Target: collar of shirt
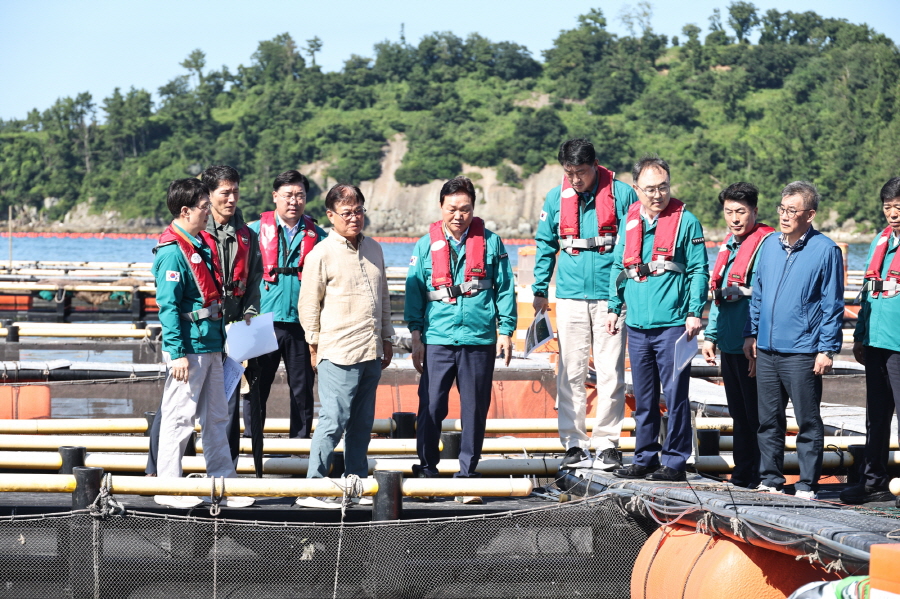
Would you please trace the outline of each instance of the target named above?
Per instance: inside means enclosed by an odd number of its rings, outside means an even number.
[[[285,238],[288,245],[292,243],[293,238],[300,229],[300,227],[303,222],[303,218],[301,217],[296,224],[292,227],[282,223],[280,219],[276,213],[276,218],[278,223],[284,231]]]
[[[177,228],[179,231],[183,232],[195,247],[199,248],[203,246],[204,244],[201,239],[192,235],[175,223],[172,225]]]
[[[230,236],[235,236],[236,230],[233,217],[225,223],[221,224],[217,222],[213,219],[214,229],[218,232],[220,231]]]
[[[780,237],[780,242],[783,249],[792,252],[797,250],[802,247],[805,243],[808,237],[813,230],[813,226],[811,224],[806,232],[792,245],[788,246],[786,242],[786,237],[783,232]]]
[[[640,213],[641,217],[645,219],[651,226],[655,225],[657,219],[659,214],[651,218],[646,212],[642,204],[640,208]]]
[[[460,247],[464,247],[466,241],[469,228],[466,229],[460,237],[459,241],[456,240],[451,233],[447,229],[444,225],[443,229],[446,238],[448,242],[452,244],[458,254],[459,253]]]
[[[364,234],[359,233],[357,237],[357,247],[354,247],[352,243],[349,240],[338,233],[332,228],[329,233],[326,239],[328,239],[335,243],[342,244],[352,251],[357,252],[364,238]]]
[[[580,198],[585,202],[585,206],[595,199],[597,192],[599,188],[599,176],[597,176],[593,185],[591,189],[582,193],[578,194]]]

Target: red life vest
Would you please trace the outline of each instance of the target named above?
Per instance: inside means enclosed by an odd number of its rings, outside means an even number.
[[[474,216],[469,227],[465,245],[465,284],[454,286],[450,260],[451,249],[444,233],[442,220],[432,223],[429,230],[431,245],[432,269],[432,285],[437,291],[429,293],[429,300],[440,300],[450,303],[456,303],[456,297],[476,295],[481,289],[492,287],[492,282],[486,280],[486,248],[484,236],[484,220]]]
[[[880,277],[885,257],[888,249],[892,228],[888,225],[881,233],[877,242],[870,262],[866,269],[864,277],[874,298],[883,297],[887,298],[892,297],[900,293],[900,249],[896,252],[889,267],[887,276],[884,280]]]
[[[580,225],[578,204],[579,200],[578,194],[564,174],[562,179],[559,220],[559,235],[561,240],[570,240],[561,242],[561,247],[571,255],[577,255],[583,249],[597,248],[598,252],[603,253],[613,250],[616,242],[617,224],[613,184],[615,173],[597,164],[596,168],[598,189],[595,199],[595,211],[598,222],[598,237],[586,239],[581,244],[573,244],[572,240],[581,239]]]
[[[762,223],[756,223],[755,227],[744,239],[739,246],[728,277],[727,283],[723,289],[724,276],[730,252],[727,246],[733,235],[729,235],[721,245],[711,276],[710,287],[717,305],[721,300],[730,301],[735,301],[744,297],[749,297],[751,288],[748,284],[748,275],[762,241],[774,232],[773,228]]]
[[[653,251],[650,263],[644,264],[642,257],[642,248],[644,232],[640,201],[631,205],[627,215],[625,231],[626,241],[623,258],[624,274],[640,282],[646,281],[648,276],[657,276],[666,271],[683,272],[685,266],[673,261],[676,243],[685,204],[672,197],[667,206],[657,217]]]
[[[157,248],[172,243],[177,244],[187,262],[196,285],[201,295],[204,308],[211,308],[215,303],[217,307],[210,311],[214,314],[209,317],[214,320],[221,318],[220,310],[222,297],[223,281],[222,270],[215,238],[205,231],[201,231],[198,236],[203,240],[210,249],[215,272],[210,272],[202,255],[183,231],[170,224],[168,228],[160,235]]]
[[[230,292],[235,297],[242,297],[246,291],[247,283],[249,276],[249,257],[251,233],[249,228],[246,224],[236,231],[237,250],[232,268],[231,282],[225,285],[225,291]]]
[[[299,230],[297,234],[302,236],[298,260],[296,266],[279,267],[278,257],[280,246],[279,227],[276,222],[274,211],[261,213],[260,220],[259,242],[263,267],[262,279],[268,282],[277,282],[278,274],[296,274],[298,279],[302,281],[302,269],[306,257],[319,240],[314,221],[308,215],[303,215],[304,229]]]

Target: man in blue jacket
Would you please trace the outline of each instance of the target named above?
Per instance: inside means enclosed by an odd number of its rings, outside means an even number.
[[[308,344],[298,316],[297,305],[301,286],[303,266],[310,250],[327,235],[310,216],[304,214],[309,186],[308,179],[295,169],[278,174],[274,181],[272,195],[276,210],[262,213],[259,220],[248,225],[259,236],[258,251],[262,265],[262,279],[260,283],[260,313],[273,313],[278,349],[257,359],[259,370],[259,400],[263,425],[266,417],[266,406],[279,364],[283,360],[290,393],[290,421],[289,434],[291,438],[311,438],[314,405],[313,394],[314,373]],[[252,415],[248,401],[244,402],[245,436],[250,436]]]
[[[761,458],[759,491],[782,493],[785,480],[783,470],[787,401],[791,399],[798,424],[797,450],[800,466],[800,478],[795,487],[795,497],[815,500],[822,466],[824,427],[820,413],[823,374],[832,368],[833,356],[842,348],[843,291],[843,263],[840,250],[834,242],[814,229],[813,224],[820,198],[814,185],[804,181],[796,181],[784,187],[778,208],[781,235],[770,235],[760,248],[745,335],[744,352],[756,372],[759,403],[759,442]]]
[[[561,466],[565,468],[595,468],[607,470],[622,466],[618,445],[625,404],[624,358],[625,342],[624,335],[610,335],[605,327],[609,296],[609,280],[616,237],[621,232],[627,210],[639,198],[626,183],[615,179],[615,173],[599,165],[593,145],[586,139],[574,139],[562,143],[557,157],[563,171],[562,183],[547,194],[537,227],[533,293],[533,306],[536,314],[548,309],[550,281],[556,269],[556,322],[560,349],[557,382],[558,425],[560,440],[566,451]],[[586,423],[587,397],[585,385],[591,354],[596,368],[597,384],[596,414],[592,435],[588,436]],[[592,444],[596,449],[596,456],[591,455]]]
[[[887,470],[889,451],[891,422],[900,400],[900,339],[895,331],[900,319],[900,198],[900,176],[889,180],[881,189],[880,198],[887,226],[873,241],[869,251],[861,306],[854,335],[853,353],[858,362],[866,366],[866,443],[860,484],[846,489],[840,493],[841,502],[855,504],[895,499],[888,487],[890,479]]]
[[[416,473],[428,477],[438,477],[439,447],[442,420],[447,416],[449,391],[455,382],[460,394],[462,430],[458,477],[475,477],[484,437],[486,420],[491,401],[492,381],[497,350],[503,351],[508,366],[512,350],[511,335],[515,329],[517,312],[513,276],[507,253],[500,237],[485,228],[482,220],[474,216],[476,191],[468,177],[457,177],[445,183],[440,192],[441,219],[431,225],[430,232],[418,241],[411,259],[406,283],[405,314],[412,337],[412,357],[415,368],[421,374],[417,426],[417,448],[420,464],[414,467]]]

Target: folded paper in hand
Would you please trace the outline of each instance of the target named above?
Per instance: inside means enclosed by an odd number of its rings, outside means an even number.
[[[274,351],[278,349],[277,341],[274,330],[273,313],[266,313],[252,318],[248,326],[243,320],[225,326],[226,336],[226,354],[237,362],[241,362]]]

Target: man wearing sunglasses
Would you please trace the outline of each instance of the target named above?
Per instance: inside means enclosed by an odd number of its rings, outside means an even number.
[[[834,242],[813,228],[820,197],[814,184],[796,180],[783,188],[778,210],[781,235],[770,235],[760,247],[747,324],[744,333],[744,352],[757,379],[759,427],[758,438],[761,458],[759,491],[782,493],[785,482],[783,471],[787,402],[790,397],[799,427],[797,450],[801,477],[795,486],[795,497],[812,500],[816,498],[823,457],[824,427],[820,412],[823,374],[831,368],[834,355],[840,351],[842,342],[843,294],[843,262],[840,250]]]
[[[289,433],[291,438],[309,438],[312,431],[314,402],[313,395],[314,374],[308,345],[298,316],[297,307],[305,261],[313,247],[327,235],[313,219],[304,213],[309,189],[308,179],[295,169],[278,174],[274,181],[272,194],[275,210],[262,213],[259,220],[249,225],[259,238],[258,249],[262,264],[262,279],[260,283],[260,313],[272,313],[278,346],[277,351],[258,357],[260,415],[264,425],[266,414],[266,406],[279,364],[283,359],[290,393],[290,422]],[[250,435],[253,412],[248,402],[244,402],[245,437]]]

